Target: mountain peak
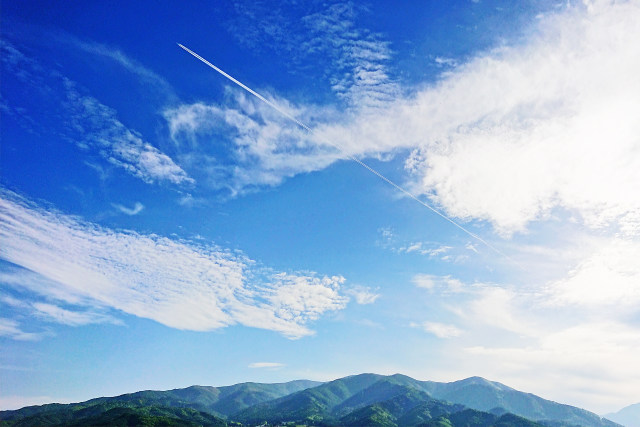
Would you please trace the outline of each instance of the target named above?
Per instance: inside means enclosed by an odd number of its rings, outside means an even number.
[[[513,389],[501,383],[488,380],[482,377],[477,376],[473,376],[468,378],[457,381],[452,382],[451,384],[464,385],[477,385],[490,387],[499,390],[513,390]]]

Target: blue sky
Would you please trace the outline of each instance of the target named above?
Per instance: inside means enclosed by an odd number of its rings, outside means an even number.
[[[104,2],[2,3],[0,245],[0,406],[5,409],[53,401],[67,402],[146,389],[307,379],[326,380],[358,372],[404,373],[415,378],[448,381],[478,375],[558,401],[605,413],[638,401],[640,336],[640,85],[640,8],[637,2],[477,2],[368,2],[136,2],[116,6]],[[256,91],[311,128],[306,131],[178,47],[180,42]],[[444,219],[350,159],[355,157],[444,215]]]

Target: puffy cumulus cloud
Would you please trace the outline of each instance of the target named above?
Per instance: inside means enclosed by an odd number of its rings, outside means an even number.
[[[319,277],[314,274],[283,274],[267,270],[256,272],[255,263],[241,254],[229,252],[215,246],[198,246],[189,242],[130,232],[117,232],[39,207],[3,189],[0,201],[0,233],[3,243],[0,253],[2,259],[18,266],[4,269],[2,281],[8,285],[25,288],[44,296],[64,303],[99,309],[114,309],[137,316],[151,319],[173,328],[202,331],[238,324],[277,331],[291,338],[297,338],[314,333],[305,325],[328,311],[344,308],[348,299],[340,294],[340,287],[345,279],[341,277]],[[51,304],[38,303],[32,306],[41,316],[74,325],[109,319],[78,311],[74,311]]]

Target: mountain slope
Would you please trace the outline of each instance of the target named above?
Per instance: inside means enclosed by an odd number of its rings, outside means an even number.
[[[490,381],[479,377],[472,377],[459,381],[447,383],[423,382],[423,389],[429,393],[435,398],[462,404],[470,408],[482,411],[490,411],[495,408],[501,408],[508,412],[530,419],[539,421],[548,420],[558,420],[570,425],[579,425],[587,427],[614,427],[616,424],[588,411],[568,405],[561,404],[541,398],[533,394],[521,392],[499,383]]]
[[[615,422],[621,424],[626,427],[640,427],[640,403],[636,403],[626,407],[618,411],[618,412],[605,415],[606,418]]]
[[[422,389],[421,382],[402,375],[383,376],[372,374],[362,374],[336,380],[271,401],[256,405],[231,416],[232,419],[251,426],[266,422],[273,425],[290,422],[313,425],[392,427],[411,427],[424,424],[435,425],[442,424],[450,427],[465,426],[489,426],[501,419],[500,415],[477,411],[455,415],[468,409],[463,405],[435,399]],[[509,414],[514,419],[513,426],[522,427],[539,426],[539,424]],[[505,427],[510,425],[506,416],[501,421]]]
[[[383,378],[383,376],[374,374],[361,374],[336,380],[277,399],[250,407],[233,415],[233,419],[246,423],[258,423],[263,421],[274,422],[293,420],[305,420],[309,422],[328,421],[334,421],[335,418],[332,413],[332,409],[356,394]]]
[[[14,411],[0,411],[0,420],[17,420],[34,416],[49,417],[69,419],[80,410],[86,416],[97,416],[106,411],[116,408],[139,408],[161,406],[161,407],[188,408],[207,413],[224,417],[256,404],[272,400],[322,383],[304,380],[298,380],[293,382],[273,384],[245,383],[221,387],[193,386],[182,389],[163,391],[142,391],[114,397],[105,397],[68,405],[54,404],[27,407]]]
[[[117,407],[111,408],[102,404],[98,404],[87,408],[75,411],[67,410],[62,410],[45,412],[10,421],[0,421],[0,425],[15,427],[38,427],[42,426],[59,427],[104,426],[185,426],[227,427],[229,424],[224,420],[213,415],[187,408],[176,408],[152,406],[134,408],[130,407]]]

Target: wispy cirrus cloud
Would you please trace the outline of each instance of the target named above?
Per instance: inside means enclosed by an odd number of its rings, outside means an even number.
[[[4,295],[0,297],[0,303],[19,309],[23,313],[43,320],[47,322],[62,324],[70,326],[79,326],[91,324],[109,323],[119,325],[123,324],[121,320],[105,313],[92,310],[86,310],[83,308],[77,308],[70,310],[64,308],[57,305],[46,302],[21,299],[15,298],[9,295]],[[0,274],[0,283],[19,285],[20,281],[5,281],[10,273]]]
[[[10,338],[19,341],[37,341],[51,334],[48,333],[34,332],[27,332],[21,329],[20,323],[12,319],[0,318],[0,336]]]
[[[172,99],[176,97],[172,87],[163,77],[125,53],[119,48],[88,40],[82,40],[67,33],[56,33],[54,37],[56,41],[68,44],[86,53],[100,57],[105,58],[118,64],[131,73],[135,74],[142,82],[148,84],[156,91]]]
[[[36,316],[48,321],[71,326],[79,326],[91,324],[107,323],[118,324],[123,324],[122,321],[106,314],[83,310],[69,310],[50,303],[37,302],[32,304],[33,309]]]
[[[71,130],[72,138],[80,147],[96,152],[108,162],[125,170],[129,173],[148,183],[161,182],[168,182],[174,184],[193,184],[194,180],[167,155],[143,139],[141,135],[123,125],[117,118],[116,111],[102,104],[95,98],[81,94],[74,83],[65,78],[66,96],[66,105],[69,111],[68,118]]]
[[[0,251],[1,258],[22,268],[10,267],[3,272],[3,283],[31,291],[68,305],[64,308],[51,304],[32,304],[39,314],[66,324],[79,324],[96,320],[96,315],[82,314],[89,309],[110,309],[154,320],[170,327],[188,330],[205,331],[236,324],[277,331],[290,338],[297,338],[314,333],[305,325],[327,312],[344,308],[349,300],[339,292],[344,278],[337,276],[319,276],[309,273],[302,274],[280,273],[259,267],[244,255],[227,251],[215,246],[199,246],[189,242],[130,232],[117,232],[39,207],[4,189],[0,203],[0,235],[4,243]],[[77,309],[72,313],[70,305],[76,305]]]
[[[360,111],[379,108],[399,94],[399,87],[390,76],[390,61],[393,55],[390,44],[384,37],[358,25],[359,18],[368,13],[367,8],[355,2],[285,2],[278,5],[236,1],[232,4],[238,15],[229,25],[230,32],[243,44],[252,49],[272,49],[275,54],[286,59],[286,63],[296,72],[309,72],[304,63],[310,59],[319,60],[326,65],[321,72],[332,90],[348,109]],[[286,19],[282,16],[293,16],[298,19]],[[286,8],[286,14],[280,10]]]
[[[128,208],[125,206],[118,204],[112,204],[113,207],[122,213],[131,216],[139,214],[144,208],[143,204],[139,202],[136,202],[132,208]]]
[[[34,132],[43,132],[65,138],[88,152],[89,156],[96,156],[148,183],[165,182],[178,185],[192,185],[195,181],[166,154],[147,141],[138,133],[124,125],[118,118],[116,112],[93,97],[85,94],[76,83],[56,70],[47,69],[37,61],[27,56],[9,42],[2,41],[2,66],[6,72],[32,101],[38,104],[39,108],[30,110],[43,117],[37,120],[32,118],[27,122],[23,123],[23,127],[30,128]],[[24,122],[29,116],[24,114],[25,109],[21,105],[22,99],[11,97],[4,100],[9,111]],[[49,115],[55,115],[55,121],[51,121]]]
[[[373,292],[371,288],[359,285],[357,285],[346,290],[346,293],[352,296],[358,304],[365,305],[369,304],[373,304],[381,295],[375,292]]]
[[[384,107],[401,93],[399,88],[389,75],[389,64],[392,54],[389,43],[380,36],[356,25],[357,14],[364,12],[355,4],[350,2],[329,4],[325,9],[305,16],[302,20],[312,36],[302,45],[305,51],[325,56],[333,59],[333,66],[328,74],[332,88],[339,98],[345,100],[349,108],[363,111]]]

